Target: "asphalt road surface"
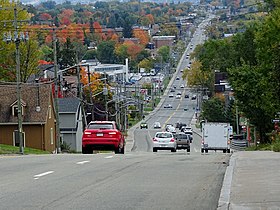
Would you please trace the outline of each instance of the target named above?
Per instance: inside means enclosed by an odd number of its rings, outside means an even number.
[[[134,150],[123,155],[116,155],[112,153],[92,154],[88,155],[76,154],[13,156],[0,156],[0,209],[9,209],[13,210],[20,209],[32,210],[45,209],[90,209],[105,210],[114,209],[119,210],[140,209],[157,209],[161,210],[168,209],[187,209],[208,210],[217,209],[219,197],[224,175],[230,155],[219,152],[210,152],[206,154],[200,154],[200,138],[194,135],[190,154],[183,150],[173,153],[165,151],[152,152],[152,138],[157,130],[153,128],[153,123],[158,120],[163,127],[168,123],[184,122],[189,124],[197,106],[197,100],[169,98],[167,94],[163,104],[170,103],[173,108],[167,109],[162,107],[152,116],[148,119],[149,129],[135,129],[134,138],[135,145]],[[180,90],[183,96],[188,91],[193,94],[188,88],[179,89],[180,84],[187,84],[181,78],[172,84],[177,86],[175,94]],[[198,33],[192,41],[194,46],[203,40],[202,29],[198,29]],[[182,68],[190,62],[186,59],[182,63]],[[182,110],[185,106],[190,108],[186,111]],[[187,50],[191,51],[189,44]]]

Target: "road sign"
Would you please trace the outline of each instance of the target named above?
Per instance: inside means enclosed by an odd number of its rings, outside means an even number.
[[[279,123],[280,121],[280,119],[272,119],[272,123]]]

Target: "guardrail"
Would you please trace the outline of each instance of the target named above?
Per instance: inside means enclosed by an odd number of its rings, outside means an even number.
[[[245,150],[248,146],[248,141],[244,139],[245,140],[232,139],[231,142],[230,148],[236,150],[241,151]]]

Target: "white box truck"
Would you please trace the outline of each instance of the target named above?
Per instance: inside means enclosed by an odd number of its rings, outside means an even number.
[[[208,150],[222,150],[224,154],[225,152],[230,153],[230,131],[231,127],[229,123],[209,122],[202,124],[202,138],[201,149],[201,153],[208,153]]]

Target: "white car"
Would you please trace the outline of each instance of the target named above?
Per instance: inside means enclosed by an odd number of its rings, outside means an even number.
[[[176,99],[181,99],[181,95],[176,95]]]
[[[172,133],[170,132],[158,132],[155,135],[154,139],[153,137],[153,152],[157,152],[159,150],[171,150],[171,152],[176,152],[177,144],[175,139]]]
[[[169,95],[169,98],[175,97],[174,96],[171,92]]]
[[[157,128],[155,129],[160,128],[161,128],[161,126],[160,122],[155,122],[154,124],[154,128]]]
[[[184,88],[184,85],[182,83],[180,87],[183,88]]]

